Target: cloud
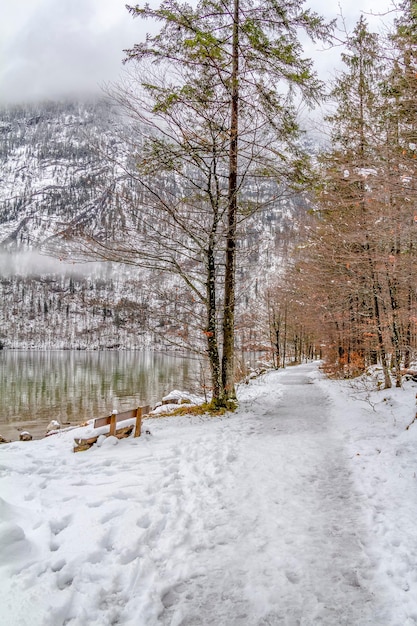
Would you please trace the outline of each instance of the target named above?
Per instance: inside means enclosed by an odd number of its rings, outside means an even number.
[[[111,264],[107,262],[96,262],[74,263],[64,261],[53,257],[49,257],[36,251],[16,252],[0,251],[0,277],[6,278],[17,275],[26,277],[35,276],[42,274],[50,274],[71,276],[93,276],[91,275],[106,277],[111,268]]]
[[[21,13],[9,8],[6,12],[0,31],[2,42],[2,59],[0,75],[0,100],[14,102],[69,96],[74,94],[87,95],[98,93],[102,84],[116,79],[122,68],[123,50],[131,45],[142,36],[137,24],[126,11],[124,0],[23,0],[18,5]]]
[[[126,0],[19,0],[15,2],[10,1],[2,5],[0,25],[0,102],[18,102],[76,95],[89,95],[100,93],[101,87],[108,82],[116,81],[122,70],[123,51],[142,39],[152,24],[132,19],[125,7]],[[378,13],[390,4],[388,0],[363,0],[359,8],[356,0],[341,0],[340,4],[329,4],[328,0],[309,0],[305,4],[330,19],[336,17],[341,7],[350,29],[362,11]],[[321,74],[325,73],[327,68],[334,67],[338,53],[333,50],[327,54],[320,51],[320,46],[308,49],[308,54],[315,57]],[[151,3],[159,4],[159,0],[151,0]],[[192,4],[197,0],[189,0]]]

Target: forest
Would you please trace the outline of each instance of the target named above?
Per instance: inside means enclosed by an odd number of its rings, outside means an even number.
[[[416,117],[416,3],[403,4],[403,12],[395,22],[395,29],[386,41],[368,31],[365,18],[359,20],[342,57],[344,68],[337,77],[332,93],[333,108],[327,119],[331,130],[329,147],[317,161],[316,202],[304,229],[304,238],[285,274],[276,285],[275,301],[282,303],[271,313],[279,336],[284,315],[299,319],[319,337],[329,369],[350,376],[363,372],[370,365],[380,364],[384,373],[385,387],[391,386],[390,371],[394,372],[397,387],[401,384],[401,372],[410,368],[416,349],[416,298],[414,270],[415,266],[417,217],[416,196],[416,160],[417,156]]]

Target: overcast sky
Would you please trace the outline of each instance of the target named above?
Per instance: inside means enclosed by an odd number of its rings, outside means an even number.
[[[75,94],[85,95],[98,93],[106,83],[115,81],[122,70],[123,51],[142,39],[149,28],[149,23],[131,17],[124,6],[128,0],[16,0],[0,0],[0,102],[16,102],[63,97]],[[356,22],[361,10],[378,14],[391,5],[389,0],[343,0],[339,3],[323,0],[312,0],[305,4],[330,19],[337,16],[341,8],[350,28]],[[335,66],[340,51],[325,53],[316,48],[308,51],[315,58],[322,77]],[[369,19],[374,29],[379,30],[381,18]]]

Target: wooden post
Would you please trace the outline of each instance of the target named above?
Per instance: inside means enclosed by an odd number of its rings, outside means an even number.
[[[138,407],[136,413],[136,422],[134,434],[134,437],[140,437],[141,433],[142,417],[142,407]]]
[[[116,432],[116,424],[117,410],[113,410],[111,415],[110,428],[109,434],[110,436],[114,436]]]

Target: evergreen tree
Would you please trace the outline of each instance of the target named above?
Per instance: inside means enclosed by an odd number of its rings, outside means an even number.
[[[168,0],[155,9],[148,5],[128,7],[133,16],[161,22],[161,31],[127,51],[127,59],[135,64],[135,80],[116,92],[116,97],[140,124],[140,140],[136,140],[135,165],[130,174],[141,187],[134,214],[138,233],[147,233],[139,245],[121,247],[120,242],[113,249],[113,258],[172,272],[179,276],[205,311],[204,331],[212,374],[214,402],[222,405],[234,397],[234,358],[236,259],[241,222],[269,203],[275,202],[284,185],[304,183],[306,160],[296,144],[299,133],[294,102],[296,90],[310,104],[321,98],[322,88],[312,69],[312,62],[302,57],[302,47],[298,37],[301,28],[312,38],[328,38],[331,30],[318,15],[304,8],[301,0],[252,2],[248,0],[200,1],[195,7]],[[276,181],[275,191],[271,193],[271,180]],[[111,246],[106,242],[106,255]]]

